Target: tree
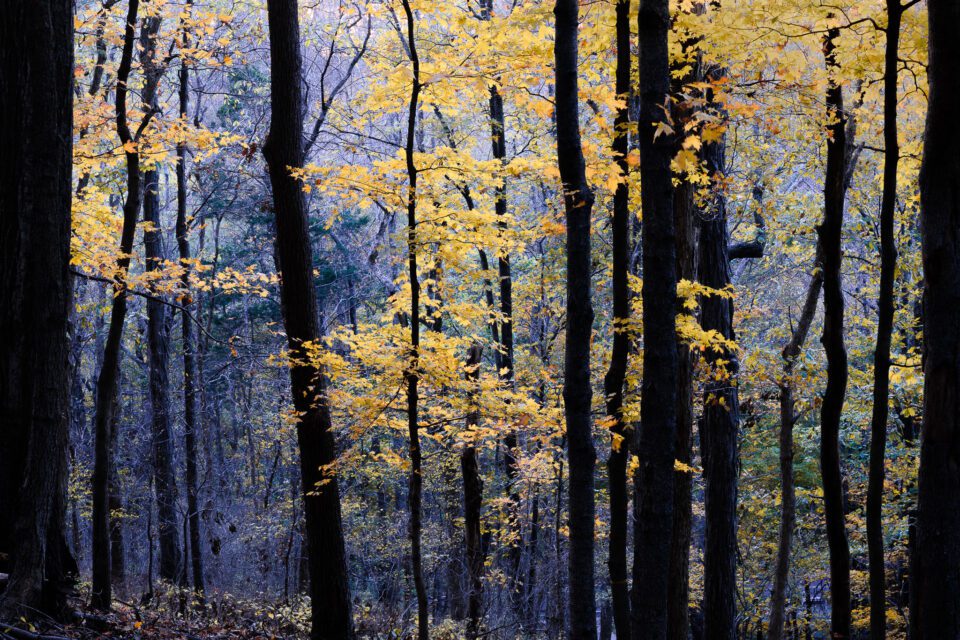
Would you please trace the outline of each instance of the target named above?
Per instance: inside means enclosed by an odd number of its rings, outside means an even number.
[[[415,35],[415,19],[408,0],[403,0],[403,7],[406,19],[407,52],[412,66],[412,77],[408,109],[407,127],[404,154],[408,185],[406,196],[407,214],[407,257],[410,286],[410,346],[409,363],[405,372],[410,466],[408,499],[410,514],[411,563],[416,595],[418,615],[418,640],[429,640],[429,621],[428,604],[423,574],[422,549],[422,455],[419,431],[420,322],[420,285],[418,271],[417,204],[417,186],[418,172],[414,158],[417,116],[421,88],[420,77],[420,66]]]
[[[158,520],[159,556],[159,574],[161,579],[173,583],[182,583],[182,561],[177,484],[173,466],[173,442],[170,409],[169,357],[170,337],[165,301],[156,294],[147,299],[147,332],[153,464]],[[157,274],[161,272],[165,257],[163,252],[161,210],[159,187],[159,170],[155,164],[150,164],[143,173],[143,217],[145,224],[143,235],[145,266],[146,272]],[[157,40],[161,25],[160,16],[152,15],[143,18],[139,42],[139,56],[144,75],[143,100],[144,113],[151,114],[159,111],[157,92],[166,64],[157,58]]]
[[[880,283],[876,348],[874,352],[874,380],[869,469],[869,481],[867,493],[867,536],[868,544],[871,640],[885,640],[887,627],[883,521],[882,514],[889,398],[891,349],[894,315],[894,290],[897,255],[895,232],[895,217],[899,156],[897,122],[899,71],[899,41],[903,8],[899,0],[887,0],[887,20],[885,36],[883,126],[884,154],[883,182],[880,215]]]
[[[342,526],[339,486],[335,468],[337,453],[326,394],[326,382],[323,370],[307,358],[307,350],[320,339],[312,250],[308,234],[307,210],[300,184],[290,173],[290,168],[303,165],[303,103],[301,87],[302,64],[297,0],[269,0],[268,15],[271,62],[271,125],[264,149],[272,189],[276,234],[275,255],[281,279],[280,294],[291,364],[290,371],[293,404],[298,413],[296,427],[299,450],[311,597],[311,637],[315,640],[349,640],[353,638],[352,607]]]
[[[126,199],[123,206],[123,223],[113,285],[113,298],[109,326],[97,383],[95,414],[95,463],[92,481],[93,513],[91,606],[100,609],[109,609],[112,601],[109,511],[109,486],[112,469],[111,433],[113,429],[123,329],[127,311],[127,279],[142,196],[139,152],[137,146],[140,136],[153,114],[148,111],[134,134],[130,130],[127,109],[128,83],[132,66],[136,24],[138,20],[139,0],[129,0],[120,63],[118,68],[115,101],[116,130],[124,151],[126,170]]]
[[[630,431],[623,418],[623,397],[629,352],[631,347],[627,324],[630,314],[630,296],[628,280],[630,268],[630,226],[629,187],[626,180],[629,168],[627,160],[628,146],[629,100],[631,93],[630,0],[618,0],[616,7],[616,94],[623,102],[615,112],[613,149],[618,168],[623,176],[614,193],[611,227],[612,240],[613,342],[609,367],[604,379],[607,417],[610,422],[611,450],[607,465],[610,487],[610,534],[608,563],[614,622],[618,637],[629,638],[629,593],[627,561],[628,510],[627,467],[630,450]]]
[[[839,443],[840,425],[848,377],[846,348],[844,342],[844,302],[841,284],[842,235],[848,163],[847,116],[844,110],[842,90],[835,76],[828,80],[826,100],[828,123],[827,157],[824,184],[824,208],[823,221],[817,230],[822,254],[824,309],[824,326],[821,340],[827,356],[827,382],[821,409],[821,437],[820,458],[824,497],[824,510],[830,559],[831,631],[835,638],[849,638],[851,629],[850,554],[846,531],[844,498]],[[835,41],[839,36],[838,28],[831,28],[823,42],[828,72],[835,73],[837,69]]]
[[[960,60],[960,4],[938,0],[928,0],[929,41],[929,99],[920,178],[921,217],[924,287],[923,316],[924,353],[923,418],[916,539],[911,580],[911,631],[916,640],[960,637],[960,470],[956,458],[960,442],[960,405],[957,391],[960,386],[960,307],[960,246],[957,239],[960,226],[960,200],[957,196],[960,170],[956,152],[960,137],[954,118],[960,107],[960,77],[955,73]]]
[[[190,551],[193,588],[202,600],[205,590],[200,534],[200,517],[198,499],[197,437],[199,432],[200,408],[198,402],[196,354],[197,344],[194,334],[190,280],[190,268],[191,253],[187,212],[188,195],[187,164],[187,144],[181,141],[177,146],[177,203],[176,234],[179,256],[184,271],[180,282],[185,293],[182,297],[181,324],[183,351],[183,386],[186,462],[187,501]],[[182,123],[187,122],[189,106],[189,62],[184,55],[181,59],[178,90],[179,114]],[[182,41],[185,48],[190,42],[190,30],[185,24],[182,29]],[[187,1],[188,17],[192,4],[192,0]]]
[[[733,640],[736,636],[737,493],[738,487],[738,437],[740,413],[738,390],[739,361],[733,349],[717,345],[705,351],[705,362],[710,375],[704,386],[703,411],[700,433],[705,482],[704,603],[704,634],[711,638]],[[734,343],[733,302],[727,293],[731,280],[726,195],[724,191],[724,178],[727,172],[725,139],[722,135],[719,140],[703,145],[707,169],[713,182],[712,191],[701,214],[698,276],[701,284],[714,290],[701,301],[701,324],[704,331],[715,331],[725,342]],[[719,85],[723,82],[726,70],[712,65],[705,75],[710,81]]]
[[[631,626],[633,640],[664,640],[667,632],[667,609],[673,510],[674,452],[676,421],[677,348],[676,319],[677,276],[671,163],[674,151],[674,136],[666,120],[669,107],[670,70],[668,48],[670,17],[668,3],[664,0],[642,0],[638,20],[639,35],[640,109],[638,124],[641,163],[640,170],[643,219],[642,235],[643,289],[643,361],[644,373],[641,395],[641,430],[638,454],[640,465],[636,475],[637,524],[635,528],[634,549],[644,551],[634,554]]]
[[[556,36],[555,40],[557,153],[567,224],[566,248],[567,264],[567,325],[566,329],[563,392],[569,467],[570,471],[569,494],[570,549],[569,558],[569,637],[574,640],[592,640],[597,635],[594,581],[594,471],[596,455],[593,442],[591,417],[590,348],[593,319],[591,300],[591,254],[590,225],[594,195],[587,182],[579,125],[578,60],[578,4],[576,0],[558,0],[554,8]]]
[[[0,166],[0,268],[0,326],[5,344],[0,351],[0,513],[0,553],[9,555],[9,582],[0,596],[0,620],[13,621],[23,614],[33,617],[39,612],[63,618],[67,611],[66,597],[77,567],[64,539],[69,417],[70,368],[68,362],[70,329],[69,318],[73,288],[69,265],[70,255],[73,99],[73,5],[67,0],[46,0],[27,3],[5,3],[0,34]]]

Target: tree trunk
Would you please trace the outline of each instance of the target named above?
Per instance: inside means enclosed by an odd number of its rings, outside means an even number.
[[[479,635],[481,628],[483,595],[482,590],[482,576],[485,559],[482,546],[481,531],[481,515],[483,484],[482,478],[479,472],[477,450],[475,444],[472,440],[465,444],[461,453],[461,467],[463,479],[464,503],[464,532],[468,578],[467,582],[468,590],[467,615],[468,621],[468,637],[472,639]],[[478,385],[482,350],[476,345],[471,348],[466,365],[468,379]],[[471,406],[467,418],[467,430],[475,428],[479,420],[479,412],[474,404],[475,392],[471,392]],[[467,437],[473,439],[472,435],[468,433]]]
[[[414,16],[408,0],[403,0],[403,6],[406,19],[408,51],[412,67],[411,91],[408,106],[408,117],[405,150],[406,167],[408,176],[407,207],[407,238],[408,268],[411,292],[410,311],[410,327],[411,333],[410,362],[404,374],[406,381],[410,469],[408,498],[410,514],[411,563],[417,602],[418,618],[418,640],[427,640],[429,636],[428,604],[422,566],[422,458],[418,418],[419,393],[420,307],[420,286],[418,274],[417,203],[417,170],[414,160],[416,125],[420,90],[420,64],[416,45]]]
[[[923,312],[925,349],[923,426],[920,461],[917,536],[911,583],[911,625],[913,640],[930,640],[960,637],[960,455],[960,307],[960,293],[960,163],[956,152],[960,145],[960,131],[956,124],[956,115],[960,110],[960,37],[960,4],[947,0],[928,0],[929,22],[929,98],[920,181],[921,207],[921,231],[925,287]]]
[[[794,365],[801,352],[815,314],[823,282],[819,247],[800,316],[789,341],[782,350],[783,363],[783,373],[779,383],[781,427],[779,437],[779,452],[781,483],[781,502],[782,508],[775,568],[771,597],[771,611],[768,629],[769,640],[782,640],[783,634],[787,584],[789,579],[790,555],[796,520],[796,503],[793,470],[793,427],[797,419],[794,395],[795,386],[794,375]]]
[[[123,47],[117,74],[115,105],[118,137],[124,147],[127,175],[126,200],[123,206],[123,221],[116,274],[113,286],[113,297],[110,321],[98,378],[95,413],[95,460],[92,482],[93,522],[91,607],[109,610],[112,598],[111,581],[109,510],[109,481],[112,471],[111,433],[116,402],[122,336],[127,308],[127,276],[141,201],[141,188],[139,158],[135,139],[129,128],[127,110],[128,80],[131,69],[139,4],[139,0],[129,0],[125,26]]]
[[[313,259],[308,232],[306,205],[300,185],[290,174],[288,168],[303,166],[302,65],[297,0],[268,0],[268,13],[271,59],[271,126],[264,148],[273,193],[276,230],[276,257],[281,279],[280,293],[289,351],[297,361],[290,369],[293,404],[300,416],[296,426],[301,462],[301,479],[304,496],[305,524],[310,583],[312,639],[349,640],[353,638],[352,608],[343,534],[338,480],[334,467],[337,456],[326,392],[326,382],[323,372],[317,365],[306,360],[305,346],[320,339],[315,286],[312,279]]]
[[[700,433],[705,482],[704,500],[705,520],[704,581],[704,635],[713,640],[732,640],[736,637],[737,555],[737,516],[739,404],[738,393],[739,365],[735,351],[714,347],[705,351],[704,360],[711,374],[704,385],[704,406]],[[701,212],[699,268],[698,276],[701,284],[716,290],[724,290],[731,284],[726,206],[725,181],[725,141],[723,137],[718,141],[704,145],[704,158],[713,183],[713,191],[705,209]],[[705,331],[715,331],[727,341],[734,341],[733,300],[725,295],[706,295],[701,302],[701,325]],[[713,67],[705,74],[711,82],[721,82],[725,75],[724,69]],[[708,102],[714,100],[708,90]]]
[[[191,565],[194,592],[199,596],[202,605],[205,589],[202,560],[198,487],[197,447],[198,421],[200,417],[197,388],[196,343],[192,315],[193,303],[189,280],[191,254],[187,213],[187,145],[181,142],[177,146],[177,205],[176,236],[181,265],[184,269],[181,282],[182,289],[181,302],[182,307],[181,318],[183,361],[184,406],[187,500]],[[188,120],[189,98],[189,61],[181,59],[179,78],[179,114],[183,124]],[[189,46],[189,29],[185,26],[183,32],[184,46]],[[192,0],[187,0],[187,11],[192,10]]]
[[[628,280],[630,264],[630,220],[627,152],[629,115],[628,103],[631,92],[630,0],[618,0],[616,7],[616,95],[625,102],[617,109],[614,126],[613,150],[623,181],[618,184],[614,196],[611,227],[613,262],[612,266],[613,332],[611,359],[604,381],[607,417],[610,422],[611,450],[607,464],[610,500],[610,522],[608,566],[610,582],[612,618],[618,638],[629,639],[629,590],[627,566],[628,507],[627,468],[631,442],[630,433],[622,414],[624,386],[631,344],[626,324],[630,315],[630,296]]]
[[[558,0],[555,7],[556,123],[559,172],[563,186],[567,226],[567,318],[563,392],[570,477],[569,488],[569,639],[574,640],[595,640],[597,635],[594,574],[594,472],[596,455],[592,435],[591,405],[590,350],[593,319],[591,300],[591,215],[594,197],[587,182],[579,128],[578,87],[578,0]]]
[[[897,126],[898,54],[902,8],[900,0],[888,0],[884,80],[884,159],[883,182],[880,217],[880,280],[877,337],[874,359],[874,380],[869,472],[866,513],[867,537],[869,565],[870,611],[870,640],[884,640],[886,636],[886,591],[882,510],[885,473],[885,456],[889,395],[889,376],[894,309],[894,286],[897,255],[894,224],[899,154]]]
[[[851,628],[850,556],[845,524],[845,511],[839,444],[840,423],[847,383],[847,356],[843,337],[844,303],[841,282],[842,236],[847,158],[846,117],[841,88],[832,77],[828,86],[826,99],[828,115],[832,120],[829,131],[824,189],[824,218],[817,230],[823,257],[824,291],[824,326],[821,340],[827,357],[827,381],[821,409],[821,435],[820,458],[824,497],[824,507],[830,560],[831,632],[837,640],[849,639]],[[835,40],[839,35],[836,29],[830,29],[824,43],[828,73],[836,73]]]
[[[147,300],[147,338],[149,358],[149,376],[153,459],[158,517],[159,561],[159,577],[171,583],[180,581],[182,558],[179,531],[180,520],[177,513],[178,492],[173,467],[173,445],[170,414],[170,390],[168,369],[170,338],[167,322],[167,308],[159,299],[153,297]],[[149,273],[161,271],[164,258],[159,193],[159,173],[155,166],[144,172],[143,184],[144,188],[143,202],[145,270]],[[143,101],[145,114],[158,110],[156,90],[164,69],[157,61],[157,39],[161,22],[159,17],[151,16],[143,19],[140,36],[140,58],[144,75]]]
[[[0,513],[0,552],[10,554],[9,581],[0,599],[0,618],[10,621],[22,615],[34,617],[37,611],[63,618],[67,608],[66,598],[76,567],[64,537],[70,406],[69,313],[72,301],[72,279],[69,272],[71,208],[73,44],[73,3],[63,0],[39,0],[6,6],[0,26],[0,166],[5,167],[0,176],[0,330],[5,346],[0,351]]]
[[[676,242],[674,224],[672,171],[670,165],[674,152],[674,136],[670,133],[656,130],[666,117],[664,110],[670,87],[668,44],[670,17],[667,0],[641,0],[638,21],[640,42],[639,57],[641,107],[638,130],[641,158],[641,195],[644,218],[642,227],[644,372],[641,396],[641,428],[636,493],[638,519],[635,528],[634,556],[631,619],[632,639],[637,640],[664,640],[667,632],[667,612],[673,513],[677,364],[676,313]]]

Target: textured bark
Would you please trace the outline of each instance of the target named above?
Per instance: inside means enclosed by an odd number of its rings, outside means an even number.
[[[687,640],[690,633],[689,587],[689,562],[692,522],[692,476],[688,471],[676,470],[674,474],[673,509],[668,593],[667,636],[668,640]],[[674,220],[676,239],[676,262],[678,279],[695,280],[697,269],[696,249],[699,230],[694,202],[694,185],[681,176],[674,192]],[[687,344],[677,341],[677,370],[675,459],[689,465],[692,461],[692,440],[694,416],[693,395],[694,378],[692,354]],[[691,115],[689,106],[682,103],[673,107],[674,122],[687,123]],[[695,79],[694,70],[678,79],[674,77],[674,93],[685,91],[684,85]],[[685,49],[695,42],[684,42]],[[681,308],[679,313],[691,313]]]
[[[622,415],[624,385],[631,346],[626,326],[630,313],[630,295],[628,283],[630,264],[630,226],[629,187],[626,179],[629,169],[627,161],[629,112],[627,102],[631,93],[630,0],[618,0],[616,7],[616,93],[625,103],[616,111],[613,150],[620,172],[624,177],[614,194],[611,228],[612,244],[613,339],[610,364],[604,379],[606,409],[612,437],[611,450],[607,463],[610,500],[610,522],[608,566],[610,581],[612,618],[619,638],[629,638],[629,593],[627,561],[628,509],[627,468],[630,445],[629,431]]]
[[[595,517],[594,476],[596,455],[592,438],[590,362],[590,348],[593,318],[591,299],[591,216],[594,196],[587,183],[579,128],[578,85],[578,0],[558,0],[555,6],[556,129],[559,171],[563,186],[567,228],[566,248],[567,266],[567,323],[565,341],[564,383],[563,392],[570,477],[569,488],[569,606],[568,637],[572,640],[595,640],[597,635],[594,568],[594,521]]]
[[[153,466],[158,518],[159,560],[159,577],[171,583],[180,581],[182,557],[179,532],[180,520],[177,511],[178,492],[173,466],[173,442],[171,430],[169,368],[170,335],[167,320],[167,308],[157,296],[147,299],[147,330]],[[164,258],[159,193],[159,172],[154,166],[143,174],[143,219],[146,224],[143,235],[145,269],[148,273],[161,270]],[[143,105],[146,114],[157,110],[157,87],[164,68],[157,60],[157,38],[160,26],[160,18],[151,16],[143,19],[139,42],[140,59],[144,74]]]
[[[827,380],[821,410],[821,432],[820,459],[824,498],[824,506],[830,562],[831,634],[838,640],[849,638],[851,629],[850,554],[845,525],[845,510],[839,443],[840,425],[847,384],[847,355],[844,343],[844,303],[841,285],[842,233],[847,168],[847,118],[844,108],[841,88],[831,78],[826,94],[827,114],[830,119],[824,189],[824,220],[817,230],[822,253],[824,304],[824,326],[821,340],[827,357]],[[836,73],[835,40],[840,34],[832,28],[825,39],[824,48],[828,72]]]
[[[271,61],[271,126],[264,148],[273,193],[276,230],[275,253],[281,279],[280,294],[289,350],[295,358],[304,354],[304,345],[320,339],[315,288],[312,277],[313,259],[309,237],[306,205],[300,185],[289,173],[288,167],[303,166],[303,104],[301,87],[302,69],[297,0],[269,0],[268,9]],[[300,457],[311,602],[311,637],[315,640],[349,640],[354,637],[349,583],[343,534],[338,479],[335,469],[337,454],[326,393],[326,381],[322,370],[308,362],[300,362],[290,368],[293,403],[300,416],[296,428]]]
[[[71,203],[73,45],[73,4],[65,0],[38,0],[4,4],[0,27],[0,184],[0,331],[5,345],[0,350],[0,529],[0,553],[9,554],[9,579],[0,599],[0,618],[11,622],[21,614],[34,617],[38,611],[58,617],[65,616],[67,592],[76,567],[64,538],[70,403],[69,315],[72,299],[72,281],[69,270]]]
[[[889,374],[894,313],[894,287],[897,253],[894,224],[899,154],[897,127],[898,55],[902,8],[899,0],[888,0],[884,76],[884,164],[880,219],[880,287],[878,301],[878,321],[876,345],[874,355],[874,379],[870,453],[866,516],[869,570],[870,608],[870,640],[884,640],[886,636],[886,589],[882,511],[890,378]]]
[[[428,640],[429,634],[428,603],[423,573],[422,550],[422,457],[419,433],[418,412],[419,399],[420,301],[420,285],[418,275],[417,212],[417,183],[418,173],[414,160],[417,114],[419,107],[419,97],[422,86],[420,82],[420,66],[415,37],[415,19],[409,1],[403,0],[403,7],[406,19],[407,45],[412,68],[412,78],[409,102],[405,149],[405,159],[408,178],[407,203],[407,236],[408,270],[411,291],[410,312],[410,332],[411,344],[409,365],[404,374],[406,384],[410,469],[408,498],[410,515],[411,564],[417,603],[418,619],[418,640]]]
[[[797,419],[794,396],[795,384],[793,379],[795,363],[801,352],[815,314],[823,282],[823,273],[820,267],[820,254],[819,249],[800,315],[789,341],[782,350],[783,371],[779,384],[780,416],[781,421],[779,437],[779,460],[781,480],[781,502],[782,508],[771,598],[771,611],[768,632],[769,640],[782,640],[783,636],[786,596],[789,573],[791,549],[796,522],[796,501],[793,468],[793,427]]]
[[[109,482],[113,466],[111,440],[116,399],[122,336],[127,308],[127,276],[141,202],[141,183],[139,155],[135,147],[136,141],[129,128],[127,111],[128,81],[131,69],[139,4],[139,0],[129,0],[124,33],[124,41],[117,76],[115,103],[116,128],[121,144],[125,146],[125,158],[127,175],[126,200],[123,206],[123,221],[109,326],[97,385],[95,415],[95,458],[92,482],[93,522],[92,545],[92,577],[91,606],[98,609],[110,609],[112,596],[111,579],[109,508]]]
[[[468,620],[468,638],[477,638],[481,628],[483,595],[482,586],[482,578],[485,559],[482,546],[481,529],[481,513],[483,494],[483,482],[479,471],[477,449],[473,441],[465,444],[461,453],[461,466],[463,481],[464,527],[465,545],[468,576],[467,616]],[[481,362],[482,350],[480,346],[472,346],[466,365],[468,379],[475,383],[479,382],[479,367]],[[466,422],[468,431],[479,423],[479,410],[473,403],[475,395],[472,391],[471,406]]]
[[[960,303],[960,155],[960,134],[955,115],[960,112],[960,4],[949,0],[928,0],[929,22],[929,97],[920,182],[921,208],[921,231],[924,275],[924,399],[916,543],[911,583],[911,626],[913,640],[960,639]]]
[[[184,272],[181,281],[183,292],[181,318],[183,361],[183,387],[186,463],[186,481],[191,569],[194,592],[199,595],[202,604],[205,589],[203,570],[198,493],[197,439],[199,432],[198,423],[201,416],[198,404],[196,352],[196,341],[191,315],[193,304],[189,281],[191,253],[187,215],[187,145],[181,142],[177,146],[177,205],[176,236],[179,255]],[[181,58],[179,77],[179,114],[182,121],[187,122],[189,105],[189,62]],[[188,28],[184,26],[183,41],[185,46],[189,45],[190,34]],[[187,0],[188,13],[192,7],[192,0]]]
[[[672,536],[677,366],[676,313],[676,242],[674,225],[672,172],[670,166],[674,151],[674,137],[668,133],[655,134],[657,126],[666,116],[664,110],[670,86],[668,43],[670,16],[667,0],[642,0],[639,11],[640,57],[640,114],[638,124],[641,159],[641,199],[644,216],[642,230],[644,375],[641,394],[641,426],[636,498],[638,516],[635,531],[634,558],[631,609],[631,635],[634,640],[661,640],[666,638],[671,540]]]
[[[710,348],[703,354],[707,367],[714,371],[723,369],[725,377],[713,376],[704,383],[704,405],[700,433],[705,482],[704,499],[705,521],[704,575],[704,635],[712,640],[732,640],[736,637],[737,553],[737,517],[739,408],[738,387],[739,362],[736,353],[724,349]],[[704,146],[703,153],[714,187],[706,207],[701,213],[699,265],[698,277],[702,284],[716,290],[723,290],[731,284],[726,205],[726,195],[723,191],[725,173],[725,138]],[[728,341],[735,341],[733,322],[733,299],[719,295],[708,295],[701,302],[701,325],[705,331],[715,331]],[[713,67],[706,74],[710,81],[720,82],[725,74],[724,69]]]

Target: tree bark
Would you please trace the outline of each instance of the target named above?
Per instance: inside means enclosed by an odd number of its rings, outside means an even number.
[[[461,453],[461,467],[463,479],[464,503],[464,527],[466,558],[468,574],[468,600],[467,605],[468,637],[472,639],[479,635],[481,628],[483,595],[482,586],[482,578],[485,559],[482,546],[481,529],[481,513],[483,493],[483,482],[479,471],[477,449],[473,439],[474,435],[467,433],[469,440],[464,446]],[[466,365],[468,379],[476,385],[479,381],[479,370],[482,353],[482,348],[477,345],[471,347]],[[467,430],[475,428],[479,421],[479,409],[474,405],[476,393],[471,390],[471,404],[467,419]]]
[[[158,518],[159,560],[159,577],[171,583],[180,582],[182,574],[181,567],[183,559],[179,533],[180,519],[177,512],[178,492],[174,469],[172,431],[170,413],[170,389],[168,368],[170,345],[170,335],[167,322],[167,307],[156,294],[146,301],[153,466]],[[155,165],[143,173],[143,216],[145,224],[143,236],[145,260],[145,269],[148,273],[161,271],[164,258],[159,192],[159,172]],[[140,58],[145,79],[143,91],[144,111],[150,113],[158,110],[157,97],[158,84],[164,70],[156,58],[157,40],[161,22],[158,16],[150,16],[143,19],[140,36]]]
[[[789,578],[791,547],[796,524],[796,503],[793,470],[793,426],[798,418],[795,411],[795,398],[794,365],[802,350],[815,314],[823,282],[819,247],[800,316],[789,340],[782,351],[783,371],[779,384],[780,414],[779,455],[781,482],[781,502],[782,508],[775,568],[771,597],[771,611],[768,629],[769,640],[782,640],[783,635],[787,585]]]
[[[203,572],[198,491],[197,440],[199,415],[197,387],[196,342],[191,314],[193,307],[192,293],[190,289],[191,253],[187,215],[187,146],[182,142],[177,145],[177,204],[176,237],[181,265],[184,270],[181,281],[182,290],[181,301],[182,308],[181,317],[183,360],[183,381],[186,463],[187,500],[191,567],[194,592],[199,596],[202,605],[205,588]],[[182,57],[179,76],[179,113],[182,124],[187,122],[189,105],[189,62]],[[188,46],[190,36],[188,28],[184,26],[182,35],[184,46]],[[192,9],[193,0],[187,0],[187,12]]]
[[[429,636],[428,604],[423,574],[422,551],[422,457],[418,423],[420,335],[420,285],[418,275],[417,202],[417,182],[418,174],[414,159],[417,113],[419,108],[420,80],[420,63],[416,45],[414,16],[408,0],[402,0],[406,19],[408,51],[412,67],[411,91],[408,106],[408,116],[405,149],[405,158],[408,177],[407,206],[407,236],[408,268],[411,291],[410,312],[411,347],[409,365],[404,374],[407,385],[407,405],[409,452],[411,465],[408,496],[410,515],[411,563],[418,610],[418,640],[427,640]]]
[[[878,301],[878,315],[877,338],[874,356],[874,382],[866,515],[869,568],[870,610],[870,640],[884,640],[886,636],[886,589],[882,511],[889,396],[889,375],[894,312],[894,290],[897,253],[894,224],[899,154],[897,126],[898,56],[902,9],[900,0],[887,0],[887,17],[884,75],[884,163],[880,218],[880,287]]]
[[[674,455],[675,448],[677,361],[676,316],[676,242],[674,225],[672,172],[670,165],[674,151],[674,136],[665,130],[658,131],[658,124],[664,122],[670,84],[668,45],[670,16],[667,0],[641,0],[638,21],[640,44],[640,113],[638,130],[641,158],[641,199],[644,216],[642,228],[644,374],[641,395],[641,428],[636,493],[638,518],[635,530],[634,558],[631,609],[631,627],[633,640],[664,640],[667,632],[667,611],[673,514]]]
[[[846,116],[840,87],[832,76],[829,81],[826,98],[827,114],[830,119],[827,147],[827,158],[824,187],[824,215],[822,224],[817,229],[822,250],[824,282],[824,326],[821,340],[827,357],[827,381],[821,409],[821,434],[820,459],[824,498],[824,506],[830,561],[831,632],[837,640],[849,638],[851,629],[850,556],[845,524],[845,510],[839,445],[840,425],[847,383],[847,355],[844,343],[844,303],[841,285],[842,239],[847,159]],[[823,43],[828,73],[836,73],[835,40],[840,34],[837,29],[831,29]]]
[[[127,112],[128,81],[131,69],[139,4],[139,0],[129,0],[121,58],[117,73],[115,104],[117,134],[124,149],[127,175],[126,200],[123,206],[123,221],[116,274],[113,286],[113,300],[107,338],[105,344],[97,386],[95,414],[95,458],[92,482],[93,521],[91,606],[97,609],[109,609],[112,601],[109,512],[109,481],[113,466],[111,442],[111,433],[116,402],[122,336],[127,308],[127,276],[141,202],[141,179],[137,139],[130,131]]]
[[[281,279],[280,294],[289,350],[295,361],[290,369],[293,404],[299,415],[296,427],[300,457],[311,602],[311,637],[315,640],[351,640],[354,636],[349,582],[343,533],[338,479],[335,468],[337,453],[326,394],[326,380],[320,367],[306,359],[305,346],[320,339],[316,293],[312,277],[313,259],[309,237],[306,205],[300,185],[289,173],[288,167],[298,167],[303,165],[303,103],[301,87],[302,67],[297,1],[293,0],[268,0],[268,14],[271,60],[271,126],[264,148],[273,194],[276,231],[276,257]]]
[[[555,7],[556,128],[559,172],[563,187],[567,225],[567,318],[563,392],[570,477],[569,488],[569,639],[574,640],[595,640],[597,634],[594,573],[594,472],[596,455],[592,438],[590,360],[593,313],[591,302],[591,215],[594,197],[585,177],[585,165],[579,129],[578,60],[578,0],[557,0]]]
[[[612,250],[613,339],[610,364],[604,379],[607,417],[610,422],[611,450],[607,463],[610,507],[610,522],[608,566],[610,582],[612,615],[618,638],[629,639],[629,590],[627,564],[628,509],[627,468],[630,449],[630,430],[625,423],[622,415],[624,387],[630,348],[630,339],[626,325],[630,315],[630,296],[628,280],[630,265],[630,220],[627,152],[628,153],[629,98],[631,91],[630,0],[618,0],[616,7],[616,94],[624,103],[617,109],[614,126],[613,150],[623,181],[618,184],[614,196],[611,226]]]
[[[929,98],[920,181],[922,247],[924,275],[924,398],[916,543],[911,583],[911,627],[913,640],[929,640],[960,637],[960,461],[960,286],[960,164],[956,150],[960,147],[960,131],[955,122],[960,108],[960,43],[960,4],[947,0],[928,0],[929,24]]]
[[[711,347],[704,353],[704,360],[711,374],[704,385],[703,415],[700,433],[705,482],[704,501],[705,521],[704,576],[704,636],[714,640],[733,640],[736,636],[736,617],[737,516],[739,407],[738,388],[739,363],[735,351]],[[705,211],[701,211],[699,267],[698,277],[702,284],[716,290],[725,290],[731,283],[725,188],[725,141],[722,136],[719,141],[705,144],[703,154],[714,186]],[[726,340],[734,341],[733,299],[722,295],[707,295],[701,302],[701,325],[705,331],[715,331]],[[726,74],[722,68],[713,67],[705,74],[710,82],[720,82]],[[708,102],[714,100],[708,90]]]
[[[11,621],[23,614],[33,618],[38,611],[63,619],[67,609],[66,598],[76,567],[64,537],[70,405],[69,312],[72,301],[72,280],[69,269],[71,216],[73,69],[73,6],[65,0],[5,3],[0,27],[0,164],[4,169],[0,174],[0,331],[5,345],[0,351],[0,513],[0,553],[10,554],[9,580],[0,598],[0,619]]]

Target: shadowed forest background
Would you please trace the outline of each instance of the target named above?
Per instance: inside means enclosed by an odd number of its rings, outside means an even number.
[[[0,14],[0,639],[83,638],[540,638],[660,640],[960,639],[960,126],[960,6],[950,0],[753,0],[710,2],[651,0],[3,0]]]

